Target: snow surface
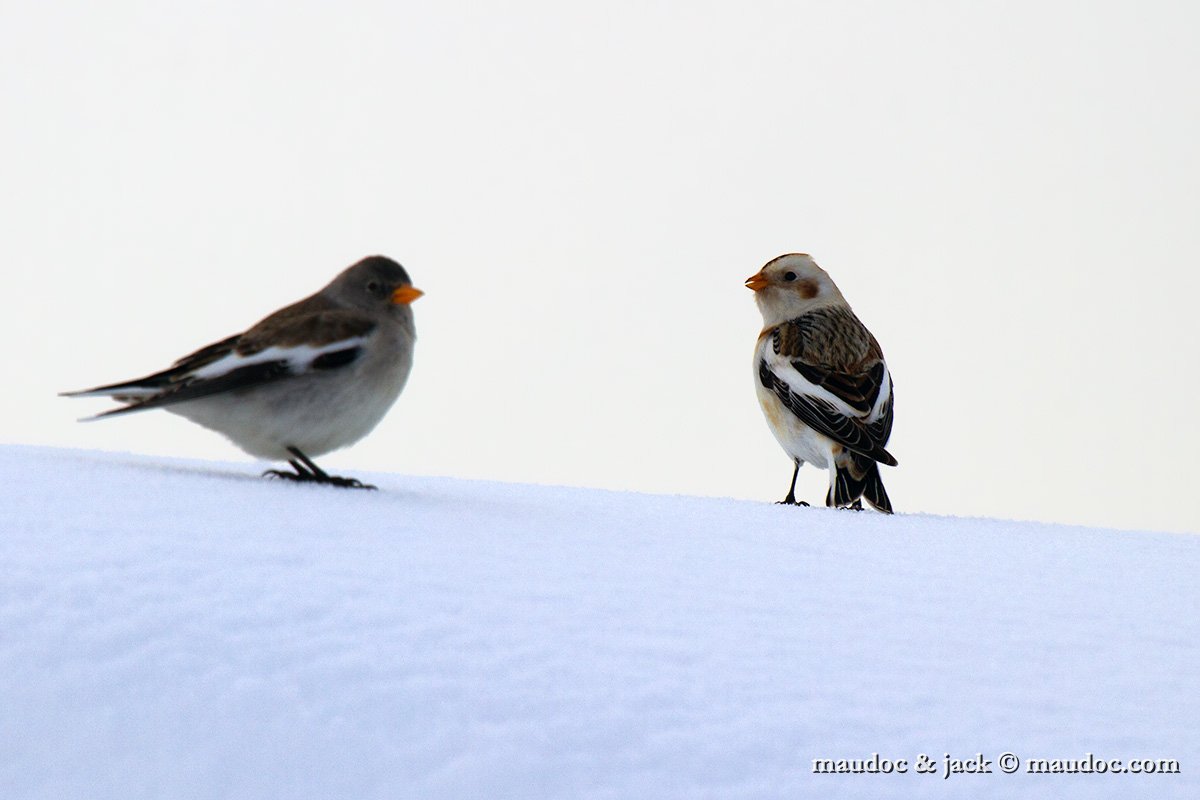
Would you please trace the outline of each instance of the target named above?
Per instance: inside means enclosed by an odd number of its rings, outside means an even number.
[[[413,798],[1199,797],[1200,765],[1199,537],[982,520],[827,511],[759,503],[375,474],[355,475],[381,486],[374,494],[259,479],[256,465],[169,461],[126,455],[4,446],[0,456],[0,797],[13,798]],[[1001,775],[994,761],[1004,751],[1028,758],[1177,758],[1180,775]],[[813,775],[813,759],[868,759],[873,752],[894,760],[931,755],[937,774]],[[992,759],[993,774],[940,776],[943,754]]]

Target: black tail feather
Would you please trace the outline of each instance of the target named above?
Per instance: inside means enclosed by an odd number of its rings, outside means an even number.
[[[864,488],[863,497],[872,506],[882,513],[893,514],[893,508],[880,476],[877,464],[872,463],[868,480]]]
[[[134,392],[143,392],[157,390],[169,382],[169,370],[138,379],[99,386],[83,390],[60,392],[58,396],[69,397],[106,396],[120,396],[123,390]]]
[[[827,493],[826,506],[839,508],[850,507],[862,498],[878,511],[889,514],[893,513],[892,505],[882,482],[878,462],[855,453],[847,453],[845,458],[837,463],[836,476]]]

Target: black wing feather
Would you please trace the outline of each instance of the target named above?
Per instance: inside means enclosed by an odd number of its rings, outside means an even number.
[[[885,367],[882,361],[877,362],[872,369],[864,373],[850,374],[797,360],[790,363],[806,380],[816,386],[823,387],[863,415],[868,414],[877,400],[882,386]]]
[[[817,398],[793,393],[788,385],[774,375],[766,360],[762,358],[758,375],[763,386],[774,393],[784,405],[796,415],[801,421],[850,450],[890,466],[896,466],[898,462],[884,447],[882,441],[875,437],[874,426],[868,427],[858,420],[846,416],[829,403]],[[890,413],[883,417],[888,420],[885,427],[890,431]]]
[[[160,407],[193,400],[225,392],[248,389],[295,375],[292,364],[284,358],[242,366],[211,378],[183,380],[173,384],[168,383],[160,393],[143,399],[135,399],[128,406],[99,414],[95,418],[112,416]],[[313,369],[327,371],[342,368],[356,361],[362,354],[363,348],[358,345],[322,354],[313,360],[310,365]]]
[[[237,334],[226,339],[209,345],[176,361],[171,367],[144,377],[96,387],[85,390],[63,393],[63,397],[104,393],[119,397],[121,389],[163,389],[178,381],[189,372],[220,359],[232,351],[243,334]]]
[[[144,399],[135,400],[125,407],[98,414],[95,419],[157,408],[197,399],[229,391],[249,388],[278,380],[292,375],[291,365],[285,360],[276,360],[247,365],[210,379],[181,383],[158,394]]]

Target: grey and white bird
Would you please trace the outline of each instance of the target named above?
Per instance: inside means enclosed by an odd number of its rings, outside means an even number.
[[[406,270],[393,260],[379,255],[367,257],[346,269],[321,291],[275,312],[246,330],[184,356],[167,369],[144,377],[63,395],[75,397],[109,396],[125,405],[87,419],[99,419],[159,407],[224,435],[245,452],[262,459],[287,461],[296,472],[270,470],[267,474],[294,481],[324,483],[345,487],[372,488],[354,479],[328,475],[311,458],[354,444],[373,429],[401,394],[411,370],[415,338],[414,320],[410,304],[424,293],[414,287]]]
[[[892,513],[892,506],[879,474],[879,464],[897,466],[897,460],[885,449],[893,424],[893,384],[879,343],[857,317],[829,275],[806,254],[787,254],[772,260],[745,282],[753,291],[764,322],[754,354],[754,376],[758,400],[773,434],[794,464],[793,480],[784,504],[796,504],[795,485],[800,466],[807,463],[829,471],[830,485],[825,501],[827,506],[861,508],[862,499],[881,512]]]

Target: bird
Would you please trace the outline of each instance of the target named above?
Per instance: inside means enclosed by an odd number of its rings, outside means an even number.
[[[270,470],[262,474],[295,482],[325,484],[346,488],[376,488],[355,479],[327,474],[312,458],[351,445],[372,431],[401,393],[410,374],[416,337],[411,303],[423,295],[402,266],[386,256],[374,255],[362,259],[342,271],[319,292],[274,312],[246,330],[181,357],[169,368],[140,378],[62,394],[69,397],[110,397],[124,405],[81,420],[87,421],[161,408],[221,434],[248,454],[266,460],[288,462],[294,471]]]
[[[857,317],[831,277],[806,253],[789,253],[769,261],[744,284],[753,291],[764,322],[754,352],[754,377],[757,397],[772,433],[795,466],[790,487],[782,505],[809,505],[795,498],[795,484],[801,466],[806,463],[829,471],[829,487],[825,500],[827,507],[862,509],[862,499],[880,512],[894,512],[879,472],[879,465],[896,466],[898,462],[885,448],[892,430],[894,406],[892,378],[878,341]]]

